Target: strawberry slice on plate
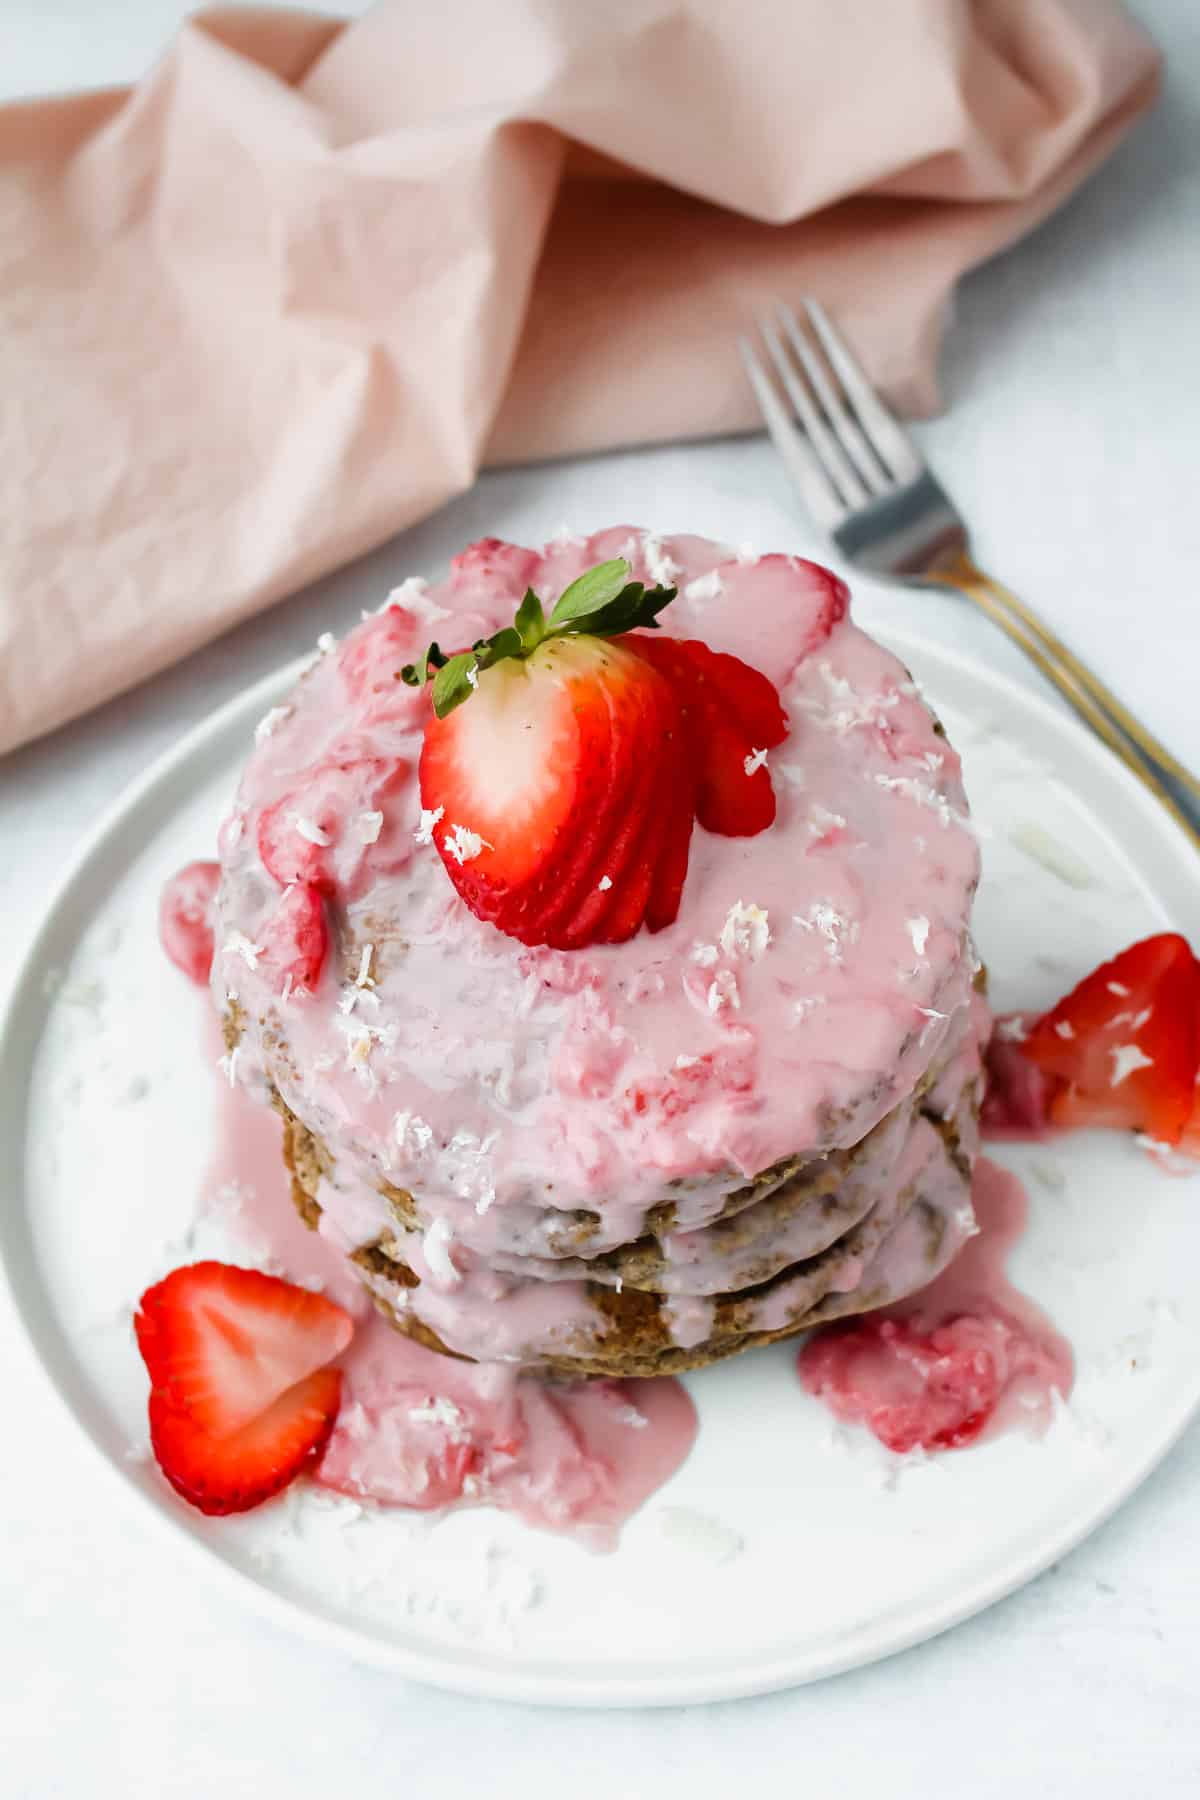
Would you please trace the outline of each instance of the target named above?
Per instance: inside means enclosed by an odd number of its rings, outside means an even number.
[[[283,1490],[293,1479],[320,1456],[336,1423],[341,1391],[341,1370],[324,1368],[289,1388],[264,1412],[228,1437],[218,1438],[201,1430],[188,1412],[172,1407],[165,1395],[153,1391],[149,1404],[151,1447],[164,1476],[181,1497],[208,1515],[225,1515],[250,1510]]]
[[[1060,1128],[1105,1126],[1138,1131],[1165,1145],[1178,1145],[1195,1107],[1197,1068],[1200,1058],[1200,969],[1186,940],[1177,933],[1161,933],[1136,943],[1091,973],[1034,1026],[1020,1050],[1055,1085],[1049,1101],[1049,1121]]]
[[[354,1324],[346,1313],[324,1297],[258,1271],[209,1261],[178,1269],[143,1294],[135,1320],[138,1346],[151,1380],[150,1415],[152,1447],[165,1477],[186,1498],[210,1514],[245,1510],[281,1490],[325,1444],[337,1416],[341,1372],[328,1366],[349,1345]]]

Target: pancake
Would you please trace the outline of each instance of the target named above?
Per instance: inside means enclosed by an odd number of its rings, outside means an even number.
[[[536,552],[487,541],[464,554],[438,589],[411,581],[312,665],[288,700],[264,720],[230,819],[223,824],[214,994],[227,1019],[234,1078],[283,1113],[297,1205],[356,1262],[378,1303],[409,1333],[449,1353],[582,1373],[650,1374],[707,1362],[928,1280],[967,1231],[983,1009],[968,924],[979,864],[956,756],[901,664],[849,622],[842,584],[798,558],[735,556],[702,538],[658,540],[622,528]],[[415,772],[427,700],[396,678],[433,634],[454,645],[499,629],[529,584],[550,597],[591,564],[622,553],[643,580],[672,579],[681,593],[661,617],[665,629],[745,658],[777,683],[791,727],[771,757],[778,818],[757,837],[730,840],[695,829],[679,917],[663,931],[570,952],[527,948],[472,916],[449,884],[421,812]],[[279,921],[280,889],[262,859],[263,834],[293,833],[296,862],[317,871],[333,945],[315,992],[290,992],[260,951]]]

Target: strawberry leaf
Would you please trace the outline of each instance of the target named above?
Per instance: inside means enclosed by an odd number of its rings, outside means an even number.
[[[469,698],[476,683],[469,678],[474,674],[477,680],[477,665],[475,652],[462,652],[452,657],[439,669],[433,684],[433,699],[434,711],[440,720]]]
[[[532,651],[542,642],[546,634],[545,618],[540,598],[531,588],[527,590],[515,617],[515,628],[519,635],[522,646],[526,652]]]
[[[640,627],[656,629],[658,613],[675,597],[676,588],[658,587],[647,590],[641,581],[629,581],[629,563],[618,557],[585,572],[563,591],[547,623],[540,599],[532,589],[527,589],[512,624],[448,659],[434,642],[419,660],[402,668],[400,678],[409,686],[420,687],[432,680],[434,712],[441,719],[469,698],[481,674],[505,659],[521,660],[531,655],[543,642],[561,635],[617,636]]]
[[[401,680],[412,687],[422,687],[430,678],[430,670],[445,666],[447,659],[436,642],[432,642],[428,647],[416,664],[405,665],[400,672]]]
[[[628,584],[608,603],[582,618],[559,626],[557,630],[563,633],[583,632],[602,637],[616,636],[640,626],[657,629],[656,615],[675,597],[676,589],[659,587],[647,591],[639,581]]]
[[[577,630],[589,629],[581,621],[599,612],[617,598],[625,587],[631,572],[628,563],[621,557],[595,566],[580,576],[563,591],[550,616],[551,628],[571,623]]]
[[[472,647],[477,667],[481,670],[491,667],[495,663],[510,657],[519,657],[525,652],[520,632],[515,627],[505,627],[488,639],[480,640]]]

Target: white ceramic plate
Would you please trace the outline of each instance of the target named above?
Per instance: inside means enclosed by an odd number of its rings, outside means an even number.
[[[280,1504],[239,1520],[209,1522],[177,1502],[142,1455],[145,1381],[127,1327],[135,1296],[169,1265],[223,1247],[195,1223],[196,1199],[211,1146],[212,1076],[201,1055],[198,995],[165,964],[154,933],[160,883],[182,862],[208,854],[256,722],[296,675],[289,668],[223,708],[146,775],[99,826],[48,910],[0,1033],[0,1140],[6,1147],[0,1241],[15,1301],[52,1385],[127,1492],[217,1577],[276,1617],[395,1671],[475,1694],[565,1704],[665,1704],[760,1693],[850,1668],[914,1643],[972,1614],[1047,1567],[1107,1516],[1162,1458],[1200,1403],[1200,1334],[1187,1289],[1200,1254],[1198,1187],[1160,1173],[1131,1142],[1101,1135],[1007,1155],[1030,1185],[1033,1220],[1012,1272],[1072,1340],[1079,1364],[1075,1397],[1042,1442],[1011,1436],[961,1454],[899,1462],[862,1434],[838,1432],[794,1380],[794,1349],[777,1345],[688,1379],[702,1422],[690,1461],[626,1528],[618,1553],[600,1558],[485,1509],[439,1520],[371,1513],[299,1486]],[[965,759],[973,805],[986,837],[977,930],[998,1007],[1042,1004],[1115,947],[1162,925],[1197,926],[1195,856],[1129,776],[1067,720],[1023,690],[915,636],[887,635],[936,703]],[[1058,873],[1027,849],[1039,833],[1061,847]]]

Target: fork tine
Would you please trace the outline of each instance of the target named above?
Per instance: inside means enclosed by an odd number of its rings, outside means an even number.
[[[807,296],[803,302],[808,318],[832,369],[840,382],[876,455],[897,480],[907,481],[923,473],[926,466],[913,443],[878,396],[844,338],[837,332],[820,302]]]
[[[862,493],[863,504],[871,495],[889,492],[892,483],[885,464],[872,452],[868,441],[829,374],[823,359],[813,343],[803,331],[790,308],[779,303],[777,311],[794,353],[805,372],[845,455],[851,459],[864,486]]]
[[[870,494],[851,464],[836,437],[815,403],[802,374],[798,374],[775,328],[768,319],[762,319],[759,327],[779,379],[799,418],[812,448],[830,481],[848,506],[857,507],[867,503]],[[802,370],[805,366],[802,350],[798,353]],[[784,314],[785,327],[789,322]]]
[[[810,446],[794,423],[747,338],[739,335],[739,350],[768,431],[805,508],[820,528],[831,533],[846,516],[848,509],[840,500]]]

